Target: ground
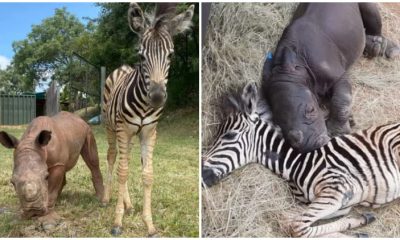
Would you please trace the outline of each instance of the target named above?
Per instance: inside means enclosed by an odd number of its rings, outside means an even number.
[[[154,153],[154,183],[152,204],[153,208],[153,218],[159,237],[198,237],[198,197],[198,110],[193,108],[170,112],[166,112],[159,123],[157,142]],[[45,232],[35,220],[19,220],[19,203],[10,180],[12,172],[12,151],[0,145],[0,237],[111,237],[110,231],[113,221],[116,202],[117,188],[116,173],[114,179],[112,199],[109,205],[103,209],[94,196],[94,190],[90,178],[90,173],[83,160],[79,159],[77,166],[67,173],[67,184],[64,189],[56,204],[56,210],[64,219],[60,225],[51,231]],[[141,219],[142,201],[142,186],[140,170],[139,144],[136,138],[134,142],[132,157],[130,163],[129,190],[135,212],[123,219],[123,227],[124,231],[121,237],[144,237],[148,234],[146,228]],[[102,126],[94,126],[93,129],[97,142],[103,178],[107,169],[106,158],[107,146],[105,132]],[[27,126],[9,127],[0,125],[0,129],[20,137]]]
[[[203,50],[202,85],[202,134],[203,152],[211,144],[213,132],[218,124],[216,104],[222,95],[229,93],[229,89],[236,86],[243,86],[248,82],[259,82],[263,63],[267,52],[273,51],[284,27],[286,26],[297,3],[257,3],[253,4],[243,3],[221,3],[212,5],[207,35]],[[282,226],[284,215],[294,208],[301,207],[291,194],[286,183],[266,169],[258,165],[249,165],[234,173],[217,185],[202,192],[202,236],[209,237],[282,237],[288,236]],[[356,125],[354,130],[400,120],[400,99],[397,94],[400,90],[400,58],[391,61],[381,58],[370,60],[362,58],[352,67],[350,74],[353,85],[353,112]],[[374,210],[367,208],[356,208],[351,214],[362,213],[368,211],[376,213],[377,220],[370,225],[352,230],[349,234],[360,232],[368,233],[372,237],[400,237],[399,221],[400,215],[399,199],[384,207]],[[399,44],[400,40],[400,3],[378,3],[383,20],[383,34]]]

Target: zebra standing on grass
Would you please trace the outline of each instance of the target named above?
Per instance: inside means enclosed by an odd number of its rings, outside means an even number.
[[[128,20],[131,30],[141,38],[139,54],[141,59],[140,64],[132,68],[125,65],[115,70],[106,80],[103,103],[103,113],[109,146],[107,156],[108,172],[103,200],[104,205],[109,203],[112,183],[112,176],[118,145],[119,161],[117,172],[119,186],[114,225],[111,232],[114,236],[122,233],[122,220],[124,213],[132,211],[132,205],[129,195],[127,182],[128,174],[128,166],[131,140],[134,135],[139,135],[141,148],[142,178],[144,186],[144,193],[143,220],[148,230],[148,235],[154,235],[156,231],[153,224],[151,210],[151,195],[153,180],[152,156],[156,138],[156,127],[167,97],[166,86],[168,79],[168,73],[170,65],[170,56],[174,50],[172,36],[190,29],[194,8],[192,4],[184,13],[174,16],[176,4],[167,3],[159,4],[153,20],[149,22],[149,16],[145,16],[138,4],[131,2],[128,13]]]
[[[371,128],[351,134],[332,138],[328,144],[312,152],[301,154],[291,147],[281,136],[279,131],[258,114],[264,110],[257,108],[257,89],[255,84],[248,84],[244,89],[240,100],[230,99],[231,105],[226,113],[227,117],[220,127],[214,144],[204,156],[202,174],[203,182],[208,186],[212,185],[235,169],[252,162],[261,164],[288,181],[293,193],[298,200],[309,204],[305,210],[291,220],[289,226],[292,236],[299,237],[330,237],[344,236],[340,232],[370,223],[376,219],[372,213],[365,213],[358,217],[345,217],[331,223],[315,226],[315,222],[321,219],[327,219],[346,215],[355,205],[369,206],[375,208],[392,201],[400,196],[400,124],[389,124]]]

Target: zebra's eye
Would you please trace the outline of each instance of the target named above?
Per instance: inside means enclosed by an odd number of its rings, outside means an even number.
[[[225,134],[222,136],[222,139],[229,140],[233,140],[237,135],[237,133],[235,132],[229,132]]]
[[[140,61],[143,62],[146,60],[143,54],[139,53]]]

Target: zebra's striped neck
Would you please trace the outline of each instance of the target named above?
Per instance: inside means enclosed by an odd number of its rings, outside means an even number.
[[[142,67],[137,64],[134,68],[124,80],[122,80],[126,82],[120,84],[121,90],[117,95],[122,95],[121,102],[124,104],[119,104],[120,110],[119,108],[120,117],[126,122],[132,125],[138,126],[140,128],[145,125],[156,123],[162,112],[163,106],[156,108],[152,107],[149,100],[148,95],[148,89],[144,76],[142,72]],[[115,98],[116,101],[119,98]]]
[[[308,165],[308,162],[314,160],[316,155],[316,151],[308,153],[300,153],[289,144],[274,127],[269,124],[266,123],[258,129],[260,129],[258,137],[262,138],[262,141],[257,141],[259,144],[258,149],[262,150],[257,153],[257,162],[263,165],[272,171],[286,180],[294,180],[296,171],[301,171],[298,169],[303,169],[305,165]]]
[[[148,93],[149,91],[147,86],[146,88],[146,83],[145,78],[143,72],[143,68],[139,65],[135,65],[136,75],[135,77],[131,79],[132,82],[127,90],[127,91],[131,93],[131,97],[129,93],[127,96],[128,97],[127,101],[131,103],[135,103],[135,107],[139,107],[140,112],[144,112],[148,111],[153,108],[150,104],[150,101],[148,97]]]

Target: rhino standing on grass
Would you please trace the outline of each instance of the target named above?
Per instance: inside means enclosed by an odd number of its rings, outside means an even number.
[[[328,134],[332,136],[349,133],[350,127],[351,103],[352,99],[351,84],[347,72],[354,62],[364,54],[368,57],[385,56],[392,59],[400,54],[400,48],[391,41],[382,36],[382,21],[376,4],[372,3],[301,3],[296,10],[290,24],[286,27],[278,44],[272,60],[267,60],[264,65],[262,82],[263,86],[263,93],[272,110],[273,121],[281,127],[284,136],[290,143],[294,147],[302,152],[307,152],[318,148],[327,143],[329,139]],[[324,114],[320,107],[324,102],[330,113],[326,123]]]
[[[0,143],[7,148],[14,148],[14,167],[11,181],[19,198],[24,218],[39,217],[39,220],[43,222],[44,227],[54,226],[59,217],[54,210],[55,203],[66,182],[66,172],[70,170],[75,166],[80,154],[91,171],[93,184],[96,192],[96,196],[101,200],[104,190],[102,176],[100,170],[96,143],[92,132],[89,126],[80,118],[68,112],[61,112],[52,117],[39,117],[34,119],[28,127],[20,140],[9,134],[3,131],[0,132]]]

